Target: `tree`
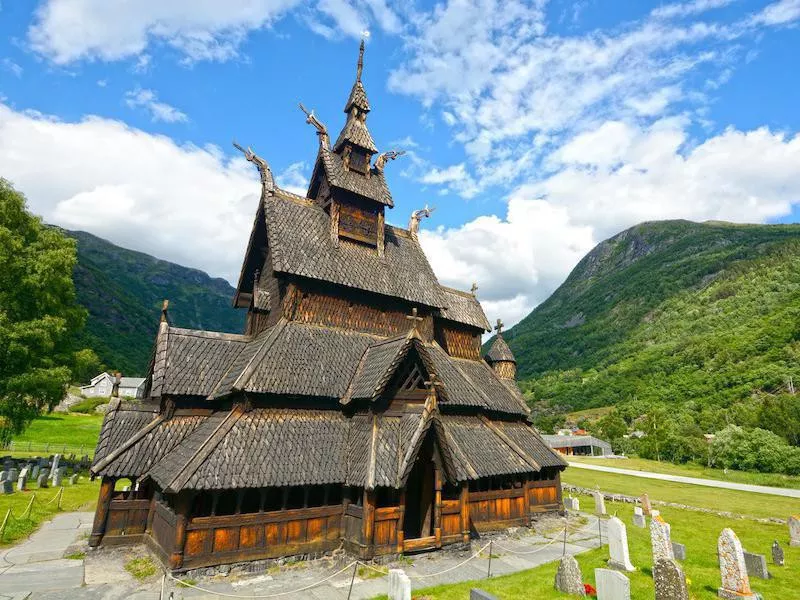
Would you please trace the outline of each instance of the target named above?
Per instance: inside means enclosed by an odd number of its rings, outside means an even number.
[[[44,408],[50,409],[61,399],[72,376],[71,370],[75,362],[74,335],[83,325],[87,313],[76,302],[72,274],[76,259],[76,244],[56,229],[44,225],[41,220],[28,212],[24,196],[16,191],[9,182],[0,178],[0,442],[7,442],[14,433],[18,433]],[[91,356],[84,351],[79,359],[83,365],[91,361]]]
[[[730,425],[717,433],[711,447],[712,459],[716,466],[750,471],[765,472],[791,472],[797,468],[797,458],[800,451],[789,446],[783,438],[769,431],[757,428],[749,429],[734,425]]]

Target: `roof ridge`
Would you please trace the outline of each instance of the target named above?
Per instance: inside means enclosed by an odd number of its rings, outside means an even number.
[[[137,442],[167,419],[163,414],[159,414],[153,419],[117,448],[108,454],[96,464],[91,466],[91,470],[94,474],[103,469],[113,462],[133,446]]]
[[[261,343],[261,345],[253,355],[250,360],[236,379],[231,385],[231,390],[242,390],[249,380],[258,364],[260,364],[261,358],[268,348],[272,346],[278,335],[286,326],[288,322],[282,317]],[[259,360],[255,361],[258,356]]]
[[[209,330],[200,330],[174,327],[170,326],[169,329],[169,333],[180,335],[197,337],[209,339],[222,339],[232,341],[241,341],[245,342],[253,338],[245,334],[238,334],[230,332],[221,332]]]
[[[527,463],[540,471],[542,467],[532,458],[525,453],[517,444],[489,419],[486,416],[481,414],[478,417],[496,436],[516,453],[520,457]]]
[[[317,206],[314,202],[308,198],[295,193],[280,187],[276,187],[276,194],[272,197],[277,197],[279,191],[281,195],[281,199],[309,206]]]
[[[446,290],[460,295],[466,298],[476,300],[474,301],[479,302],[476,296],[472,293],[468,291],[462,290],[441,284],[439,285]]]

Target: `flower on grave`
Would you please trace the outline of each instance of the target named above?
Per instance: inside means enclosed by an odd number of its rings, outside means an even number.
[[[687,586],[691,586],[692,581],[691,580],[688,576],[685,578]]]
[[[590,584],[588,583],[584,583],[584,590],[586,595],[591,597],[595,597],[597,596],[597,592],[595,588]]]

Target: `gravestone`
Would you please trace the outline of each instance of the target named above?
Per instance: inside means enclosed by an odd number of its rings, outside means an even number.
[[[772,557],[773,563],[777,566],[784,566],[784,552],[782,548],[777,540],[775,540],[772,545]]]
[[[39,488],[47,488],[48,486],[48,479],[46,474],[40,473],[37,479],[37,484]]]
[[[631,596],[630,587],[630,581],[627,576],[617,571],[608,569],[595,569],[595,576],[597,596],[597,600],[630,600]]]
[[[38,464],[34,464],[32,470],[31,478],[35,480],[36,478],[37,480],[40,470],[40,468]]]
[[[674,559],[673,549],[671,544],[669,524],[664,521],[658,514],[651,519],[650,528],[651,544],[654,564],[661,559]]]
[[[599,516],[603,516],[607,514],[605,504],[605,500],[603,495],[600,491],[596,491],[592,493],[595,503],[595,514]]]
[[[655,600],[689,600],[689,594],[685,573],[679,564],[674,559],[659,559],[655,561],[653,568],[653,577],[655,589]]]
[[[743,550],[740,541],[731,528],[724,528],[718,539],[718,553],[721,576],[721,586],[718,590],[718,597],[734,600],[755,599],[756,595],[752,593],[745,563]]]
[[[16,468],[12,468],[8,470],[6,479],[13,482],[17,480],[18,476],[18,471]]]
[[[579,504],[579,500],[570,496],[564,500],[565,510],[578,511],[580,510]]]
[[[565,554],[560,560],[555,579],[555,589],[563,593],[584,596],[585,594],[585,589],[582,581],[582,577],[577,560],[571,554]]]
[[[411,583],[409,578],[402,569],[389,569],[388,586],[388,600],[411,600]]]
[[[651,516],[652,510],[652,506],[648,494],[644,493],[640,498],[641,505],[643,512],[643,514],[647,516]]]
[[[607,532],[609,543],[609,548],[610,558],[607,564],[613,569],[628,571],[634,571],[635,569],[630,560],[626,528],[623,522],[615,516],[608,519]]]
[[[790,541],[789,543],[790,547],[800,547],[800,516],[794,515],[789,518],[788,523],[790,537]]]
[[[51,472],[54,476],[57,471],[58,471],[61,455],[56,453],[53,457],[51,468]]]
[[[28,469],[26,466],[20,473],[17,483],[17,491],[24,491],[26,488],[27,479],[28,475]]]
[[[13,489],[13,482],[7,479],[2,482],[2,490],[3,494],[12,494],[14,490]]]
[[[2,470],[4,471],[0,471],[0,482],[5,481],[7,477],[8,474],[6,470]]]
[[[671,542],[673,553],[674,558],[681,561],[686,560],[686,548],[684,544],[678,543],[673,541]]]
[[[649,515],[653,517],[660,516],[660,511],[656,509],[652,509]]]
[[[69,478],[69,481],[70,485],[76,485],[78,481],[78,477],[79,477],[76,473]]]
[[[746,568],[748,576],[755,577],[762,579],[769,579],[770,575],[768,571],[766,558],[765,555],[752,553],[745,551],[743,551]]]
[[[50,474],[50,472],[48,468],[43,468],[40,472],[40,476],[43,475],[47,478],[49,478]]]
[[[477,588],[472,588],[470,591],[470,600],[497,600],[497,598],[489,593]]]
[[[644,528],[646,527],[646,519],[644,515],[641,507],[637,506],[634,509],[633,520],[633,524],[635,527]]]
[[[62,474],[60,470],[60,469],[54,472],[52,481],[53,485],[53,487],[58,487],[62,485]]]

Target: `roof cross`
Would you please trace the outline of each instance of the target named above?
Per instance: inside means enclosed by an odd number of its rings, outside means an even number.
[[[429,380],[424,382],[425,387],[430,391],[433,391],[434,388],[441,386],[441,383],[435,373],[430,373]]]
[[[165,323],[168,322],[168,315],[167,313],[169,305],[169,301],[168,299],[164,299],[162,305],[160,321]]]
[[[499,336],[502,333],[502,329],[504,325],[501,319],[499,318],[498,318],[496,323],[497,323],[495,327],[494,328]]]
[[[416,307],[413,307],[411,315],[406,315],[405,318],[411,321],[411,327],[413,331],[418,331],[418,326],[420,322],[424,321],[424,317],[418,316],[418,311]]]
[[[470,290],[473,295],[475,295],[475,294],[478,289],[478,284],[475,282],[473,282]]]

